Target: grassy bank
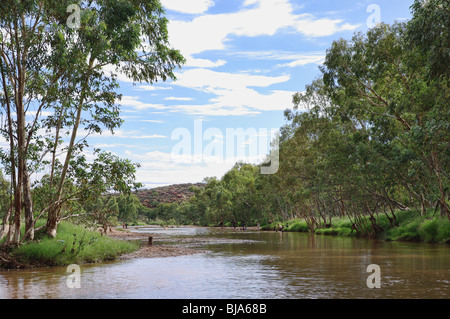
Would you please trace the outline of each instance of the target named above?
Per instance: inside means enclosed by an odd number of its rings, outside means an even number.
[[[60,266],[65,266],[71,264],[75,264],[92,263],[113,260],[117,259],[121,254],[136,251],[139,247],[140,243],[135,241],[128,241],[111,238],[107,236],[102,236],[99,232],[87,230],[85,227],[67,222],[61,222],[58,227],[58,232],[56,238],[49,238],[42,234],[36,234],[36,240],[32,242],[24,244],[11,250],[8,254],[19,264],[23,267]]]
[[[394,228],[385,215],[380,215],[376,217],[377,223],[381,228],[381,231],[377,233],[377,238],[381,239],[397,241],[409,241],[433,243],[450,243],[450,221],[445,217],[438,216],[432,212],[427,213],[425,216],[421,216],[419,212],[415,210],[409,211],[399,211],[395,213],[396,217],[396,224]],[[314,234],[321,235],[353,236],[358,237],[365,235],[357,233],[354,229],[352,232],[352,221],[348,217],[332,218],[332,226],[327,228],[318,228],[314,230]],[[264,225],[262,230],[272,230],[278,224],[284,225],[284,231],[293,232],[312,232],[304,219],[295,219],[287,222]],[[368,232],[372,231],[370,225],[370,221],[366,217],[366,223],[368,226]]]

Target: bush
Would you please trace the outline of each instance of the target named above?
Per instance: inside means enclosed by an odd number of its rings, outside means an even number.
[[[450,237],[450,221],[445,219],[436,217],[436,218],[426,220],[420,225],[419,229],[419,233],[422,239],[426,242],[436,243],[439,242],[445,242],[449,241]]]
[[[377,235],[378,238],[385,238],[386,240],[403,241],[410,241],[436,243],[450,243],[450,221],[445,217],[434,217],[434,211],[431,210],[423,217],[418,210],[409,210],[405,211],[395,211],[397,227],[393,227],[386,215],[382,214],[376,215],[376,223],[381,229]],[[313,232],[318,235],[361,236],[356,231],[352,231],[352,223],[350,218],[346,217],[334,217],[332,220],[332,228],[319,228]],[[293,232],[311,232],[305,220],[301,219],[289,220],[289,225],[284,231]],[[273,230],[276,225],[284,223],[275,221],[274,223],[263,225],[260,230]],[[369,231],[371,231],[370,221],[366,217],[366,221],[369,227]]]
[[[439,242],[445,242],[450,243],[450,221],[448,220],[441,220],[441,221],[439,224],[437,231],[436,241]]]
[[[334,218],[332,222],[332,225],[336,228],[347,228],[351,230],[352,226],[352,221],[347,217],[344,217],[340,218]]]
[[[300,222],[295,222],[291,225],[288,227],[286,231],[293,232],[309,232],[310,230],[306,222],[304,221],[298,221]]]
[[[116,259],[121,254],[134,251],[139,248],[140,243],[136,242],[114,239],[107,236],[101,236],[99,232],[87,230],[85,227],[66,222],[62,222],[58,227],[58,232],[56,238],[50,238],[39,234],[41,239],[20,246],[14,250],[12,254],[26,264],[41,266],[65,266],[74,263],[90,263]]]
[[[409,241],[420,241],[421,239],[420,235],[418,231],[419,227],[421,223],[421,219],[416,217],[409,222],[405,220],[403,224],[401,224],[397,227],[392,229],[387,232],[387,238],[392,240]]]
[[[435,218],[431,220],[426,220],[419,226],[418,230],[421,238],[426,242],[436,242],[437,238],[439,223],[439,219]]]

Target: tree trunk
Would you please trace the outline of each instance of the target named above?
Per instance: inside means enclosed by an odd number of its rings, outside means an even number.
[[[4,238],[9,232],[10,224],[9,226],[9,221],[11,213],[11,207],[10,207],[5,215],[4,214],[2,226],[0,229],[0,240]]]
[[[421,215],[424,216],[426,215],[425,197],[424,196],[423,191],[420,195],[421,197],[420,201],[421,205]]]
[[[33,211],[31,193],[30,180],[26,165],[25,161],[23,172],[23,203],[24,207],[25,225],[25,240],[34,240],[34,228]]]
[[[440,207],[441,215],[444,216],[446,215],[450,221],[450,212],[448,206],[446,202],[446,194],[447,190],[444,188],[441,175],[440,172],[441,170],[439,160],[437,155],[436,152],[432,152],[432,156],[434,167],[434,172],[438,179],[438,184],[441,197],[440,198]]]
[[[16,183],[16,163],[14,153],[14,145],[13,126],[11,116],[11,106],[9,94],[7,89],[6,80],[6,75],[3,67],[3,63],[0,63],[0,67],[2,78],[3,87],[6,104],[8,124],[8,128],[10,147],[10,154],[11,176],[11,180],[14,197],[14,227],[11,227],[11,224],[8,225],[8,236],[6,242],[9,243],[12,237],[11,236],[15,228],[20,229],[20,216],[21,212],[20,201],[20,189]],[[13,213],[12,212],[12,207],[10,207],[9,214]],[[5,227],[8,224],[4,223]],[[6,221],[10,218],[9,218],[4,220]]]
[[[58,211],[60,210],[56,207],[52,207],[49,211],[46,225],[46,231],[47,235],[53,238],[55,238],[57,233]]]
[[[25,112],[23,100],[25,93],[26,69],[26,64],[25,62],[27,54],[26,48],[22,53],[20,50],[18,36],[18,32],[19,28],[16,20],[15,25],[16,32],[15,35],[17,43],[17,90],[15,98],[17,121],[18,162],[17,186],[15,190],[15,205],[16,209],[15,214],[15,226],[14,241],[18,243],[20,242],[20,222],[22,210],[22,191],[26,197],[24,205],[29,215],[31,211],[31,221],[32,217],[30,186],[29,180],[26,175],[27,171],[26,167],[27,163],[27,141]],[[27,222],[30,218],[30,216],[25,216]]]
[[[64,164],[62,170],[58,189],[56,195],[55,202],[59,203],[61,201],[63,188],[64,187],[65,179],[69,166],[70,161],[74,147],[78,128],[80,124],[81,120],[81,115],[84,103],[86,96],[86,92],[89,81],[90,76],[90,72],[87,73],[83,89],[81,93],[74,125],[72,129],[71,139],[70,140],[67,153]],[[46,232],[49,236],[54,238],[56,235],[58,218],[60,213],[61,207],[60,203],[49,211],[48,216],[46,228]],[[94,62],[92,58],[89,62],[89,71],[91,70]]]
[[[20,177],[21,171],[20,166],[21,168],[21,160],[19,155],[19,165],[18,174],[16,182],[17,183],[14,187],[14,227],[10,230],[13,232],[12,241],[18,243],[19,243],[20,239],[21,213],[22,215],[22,180]]]

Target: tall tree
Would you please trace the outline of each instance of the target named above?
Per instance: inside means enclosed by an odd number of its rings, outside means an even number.
[[[49,191],[51,195],[44,211],[48,215],[46,229],[48,235],[55,237],[62,206],[68,199],[63,192],[69,173],[78,162],[75,157],[80,155],[86,145],[84,137],[77,142],[81,129],[88,135],[94,132],[99,133],[104,128],[112,131],[121,125],[118,102],[121,96],[115,92],[118,86],[117,76],[118,71],[135,81],[151,83],[159,80],[174,79],[173,69],[185,62],[179,51],[170,48],[168,41],[167,23],[162,6],[158,0],[91,0],[5,0],[0,3],[0,27],[1,31],[0,66],[2,88],[1,105],[7,117],[2,133],[10,145],[9,151],[2,152],[2,159],[12,177],[14,197],[14,241],[18,242],[20,237],[20,222],[23,212],[25,219],[25,234],[28,239],[32,239],[34,226],[30,174],[46,169],[49,174]]]
[[[450,3],[446,0],[415,0],[413,5],[411,6],[413,17],[408,24],[408,35],[412,43],[414,43],[428,59],[430,76],[439,77],[443,77],[448,80],[450,76]]]

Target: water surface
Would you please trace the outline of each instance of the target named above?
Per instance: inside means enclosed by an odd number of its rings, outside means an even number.
[[[140,233],[150,231],[157,235],[155,243],[182,243],[208,251],[186,256],[159,258],[142,258],[95,265],[81,265],[80,289],[68,289],[67,280],[69,274],[66,268],[58,268],[0,272],[0,298],[109,298],[194,299],[200,298],[245,299],[356,298],[450,298],[450,247],[443,245],[375,241],[341,237],[319,236],[299,233],[223,231],[204,228],[169,228],[137,229]],[[369,275],[366,268],[372,264],[380,265],[381,272],[381,288],[368,289],[366,282]]]

